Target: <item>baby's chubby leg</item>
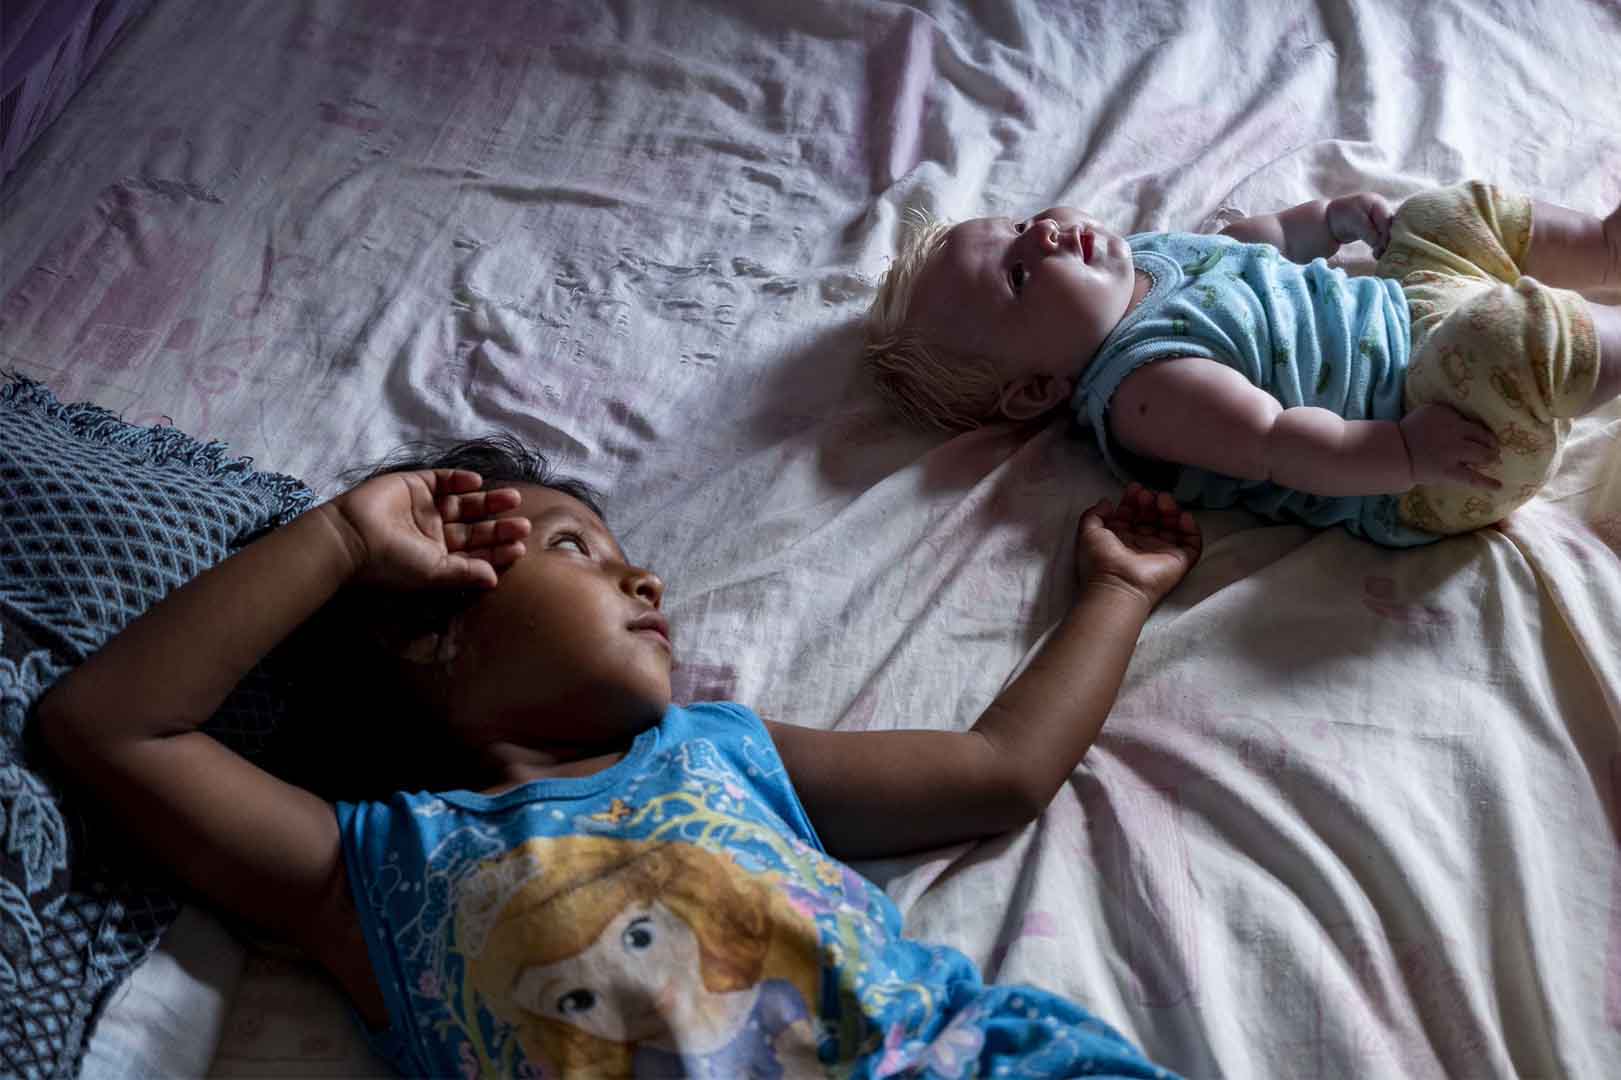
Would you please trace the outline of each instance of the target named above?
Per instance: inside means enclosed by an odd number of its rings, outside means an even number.
[[[1550,419],[1570,419],[1602,406],[1621,395],[1621,308],[1589,300],[1577,291],[1621,286],[1621,205],[1602,218],[1473,181],[1420,193],[1403,204],[1392,223],[1390,245],[1381,260],[1380,273],[1401,279],[1413,310],[1415,354],[1422,352],[1432,332],[1456,312],[1459,297],[1472,295],[1469,323],[1482,330],[1490,322],[1502,322],[1496,343],[1475,355],[1502,363],[1515,354],[1534,354],[1538,386]]]
[[[1599,371],[1593,391],[1578,415],[1585,414],[1605,405],[1621,395],[1621,307],[1599,304],[1588,301],[1588,309],[1592,318],[1599,356]]]
[[[1546,284],[1576,290],[1621,286],[1621,205],[1603,219],[1557,205],[1537,201],[1533,203],[1533,225],[1530,245],[1524,260],[1524,273]],[[1593,411],[1621,395],[1621,307],[1585,300],[1596,340],[1599,370],[1593,391],[1577,415]]]
[[[1529,247],[1522,260],[1521,272],[1551,286],[1579,290],[1621,285],[1621,205],[1604,218],[1556,205],[1532,200],[1532,227]]]
[[[1492,429],[1502,451],[1501,462],[1485,471],[1504,486],[1496,495],[1461,489],[1416,488],[1402,499],[1403,520],[1429,531],[1451,533],[1497,521],[1534,496],[1556,465],[1571,419],[1621,395],[1621,309],[1591,302],[1569,286],[1591,287],[1621,282],[1621,209],[1603,219],[1544,204],[1476,182],[1424,192],[1403,204],[1391,226],[1391,243],[1381,259],[1380,273],[1400,279],[1413,317],[1413,351],[1404,400],[1408,412],[1433,401],[1447,404]]]

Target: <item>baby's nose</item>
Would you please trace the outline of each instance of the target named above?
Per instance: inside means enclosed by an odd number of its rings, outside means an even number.
[[[1051,218],[1047,218],[1035,223],[1034,230],[1037,235],[1037,243],[1043,252],[1052,253],[1061,249],[1061,229],[1057,222]]]

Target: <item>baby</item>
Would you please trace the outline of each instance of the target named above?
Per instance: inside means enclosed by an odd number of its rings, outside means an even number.
[[[1220,234],[1115,234],[1081,211],[1060,206],[1021,221],[982,217],[953,226],[925,221],[907,238],[867,317],[865,354],[880,390],[908,416],[952,430],[1036,417],[1067,403],[1093,432],[1112,470],[1171,490],[1178,501],[1217,508],[1239,505],[1276,519],[1345,528],[1384,545],[1412,546],[1498,522],[1532,497],[1552,473],[1572,420],[1621,394],[1621,308],[1589,302],[1571,289],[1621,284],[1621,206],[1603,220],[1474,182],[1416,194],[1393,213],[1382,196],[1358,193],[1233,222]],[[1353,277],[1321,261],[1357,239],[1380,256],[1374,277]]]
[[[1140,488],[1081,515],[1073,606],[1040,653],[969,729],[832,731],[768,722],[738,703],[671,703],[672,629],[659,576],[627,558],[588,491],[509,439],[415,453],[259,540],[166,597],[59,682],[37,707],[40,735],[81,791],[206,900],[317,957],[347,994],[378,1052],[406,1076],[848,1076],[1171,1077],[1080,1005],[1033,987],[987,986],[963,953],[903,938],[901,913],[884,893],[838,860],[891,855],[999,833],[1039,816],[1100,731],[1148,613],[1197,560],[1201,538],[1190,514]],[[308,709],[325,755],[351,773],[384,772],[381,794],[329,801],[236,755],[200,728],[235,683],[274,647],[327,621],[325,667]]]

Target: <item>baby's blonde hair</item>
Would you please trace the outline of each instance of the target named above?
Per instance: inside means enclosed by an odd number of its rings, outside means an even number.
[[[994,360],[984,354],[954,349],[929,337],[909,322],[919,276],[945,243],[951,224],[915,207],[905,213],[906,226],[898,253],[879,284],[877,294],[864,322],[863,360],[881,395],[909,420],[920,425],[960,431],[979,427],[995,414],[1002,386]]]

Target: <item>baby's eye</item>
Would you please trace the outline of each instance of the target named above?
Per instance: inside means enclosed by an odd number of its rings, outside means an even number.
[[[1013,225],[1016,233],[1021,234],[1027,230],[1029,226],[1029,222],[1018,222]]]
[[[1026,271],[1022,263],[1015,263],[1009,272],[1009,279],[1013,290],[1016,294],[1021,292],[1027,278]]]

